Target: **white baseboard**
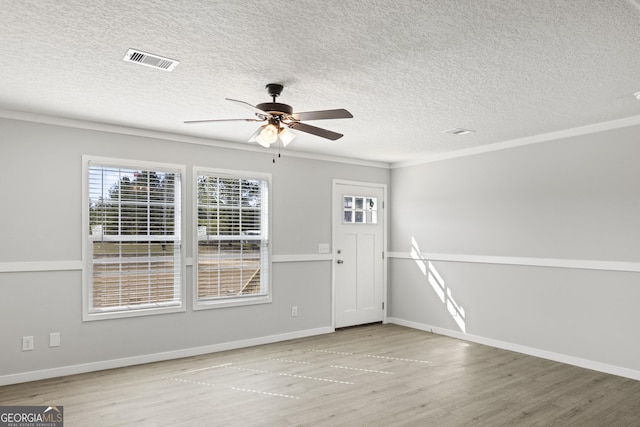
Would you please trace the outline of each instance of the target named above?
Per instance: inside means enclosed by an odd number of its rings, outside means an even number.
[[[313,336],[335,332],[334,328],[328,327],[318,328],[248,339],[205,346],[152,354],[96,362],[28,372],[0,376],[0,386],[8,385],[91,372],[156,362],[176,359],[260,345]]]
[[[636,380],[640,380],[640,371],[571,356],[507,342],[460,332],[425,324],[392,317],[388,317],[386,322],[398,325],[434,333],[489,346],[542,358],[554,361],[584,368],[628,378]]]

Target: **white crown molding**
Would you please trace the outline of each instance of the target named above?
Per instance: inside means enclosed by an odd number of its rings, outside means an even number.
[[[292,157],[388,169],[393,169],[424,164],[508,149],[570,137],[583,135],[632,126],[640,125],[640,115],[625,118],[527,137],[490,144],[441,154],[418,156],[413,160],[392,163],[371,161],[360,159],[301,152],[287,149],[286,155]],[[2,118],[97,131],[167,140],[265,154],[264,150],[249,144],[243,145],[225,141],[204,138],[104,123],[79,120],[47,115],[0,109],[0,118]]]
[[[145,137],[164,140],[223,148],[271,155],[270,151],[267,154],[263,148],[250,144],[241,144],[225,141],[197,137],[172,133],[98,122],[94,122],[47,115],[0,109],[0,118],[10,119],[87,130],[91,130],[133,136]],[[362,166],[390,169],[391,163],[371,161],[360,159],[301,152],[289,149],[285,153],[287,157],[292,157]]]
[[[596,133],[604,131],[640,125],[640,115],[620,119],[597,123],[579,127],[532,136],[505,141],[495,143],[446,153],[419,157],[409,161],[391,163],[391,169],[413,166],[457,158],[464,157],[502,150],[571,137]]]

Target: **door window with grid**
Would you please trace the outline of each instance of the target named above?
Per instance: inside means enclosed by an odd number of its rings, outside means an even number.
[[[194,309],[198,309],[234,305],[261,303],[270,301],[269,283],[269,232],[268,213],[269,177],[243,173],[223,172],[212,170],[197,170],[194,174],[196,193],[197,236],[195,248],[197,262]]]
[[[344,195],[343,198],[343,224],[377,224],[378,218],[378,202],[376,197]]]
[[[88,160],[86,164],[86,187],[88,194],[88,203],[86,235],[85,290],[85,320],[151,314],[162,312],[184,311],[182,274],[181,203],[181,190],[183,172],[179,167],[103,159],[105,160]]]

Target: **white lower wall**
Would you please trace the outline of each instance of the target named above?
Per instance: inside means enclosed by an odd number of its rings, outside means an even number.
[[[640,313],[636,308],[640,297],[639,272],[627,272],[475,263],[427,262],[427,275],[423,273],[421,261],[402,259],[391,259],[391,280],[393,291],[389,303],[392,322],[472,341],[634,378],[640,380],[640,362],[635,334],[636,325],[640,324]]]
[[[51,376],[82,372],[100,367],[104,369],[128,363],[141,363],[201,353],[210,350],[232,348],[245,345],[255,345],[280,339],[289,339],[314,333],[332,332],[330,312],[330,292],[331,262],[317,261],[273,263],[273,303],[199,311],[188,310],[183,313],[89,322],[82,322],[81,301],[81,271],[44,271],[0,273],[0,323],[3,329],[0,338],[0,385],[20,380],[42,379]],[[26,335],[35,336],[35,350],[23,352],[21,348],[21,337]],[[49,347],[50,332],[61,332],[61,347]],[[291,318],[291,305],[298,305],[298,317]],[[190,292],[186,302],[191,301]]]
[[[488,338],[430,325],[390,317],[387,322],[398,325],[459,339],[506,350],[555,361],[597,371],[620,376],[636,380],[640,380],[640,371],[630,369],[598,362],[591,360],[574,357],[559,353],[552,352],[503,341]]]
[[[327,327],[308,330],[304,330],[281,334],[229,342],[152,354],[148,354],[117,359],[105,360],[83,364],[63,366],[52,368],[0,376],[0,386],[27,382],[104,370],[189,357],[236,349],[313,336],[333,332],[333,328]]]

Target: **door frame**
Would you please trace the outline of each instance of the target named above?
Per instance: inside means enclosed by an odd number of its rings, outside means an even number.
[[[382,189],[383,197],[382,204],[383,208],[383,221],[382,225],[383,229],[383,252],[384,256],[383,260],[382,269],[383,288],[382,292],[383,310],[383,323],[387,323],[387,312],[388,308],[387,299],[387,269],[388,251],[387,244],[388,240],[387,235],[388,223],[389,219],[387,197],[388,199],[388,188],[387,184],[346,180],[338,179],[332,179],[331,206],[332,225],[331,258],[332,263],[331,272],[331,327],[335,332],[336,324],[336,299],[335,295],[336,279],[336,264],[337,260],[336,247],[336,234],[341,216],[337,215],[336,197],[337,185],[345,185],[367,187]]]

